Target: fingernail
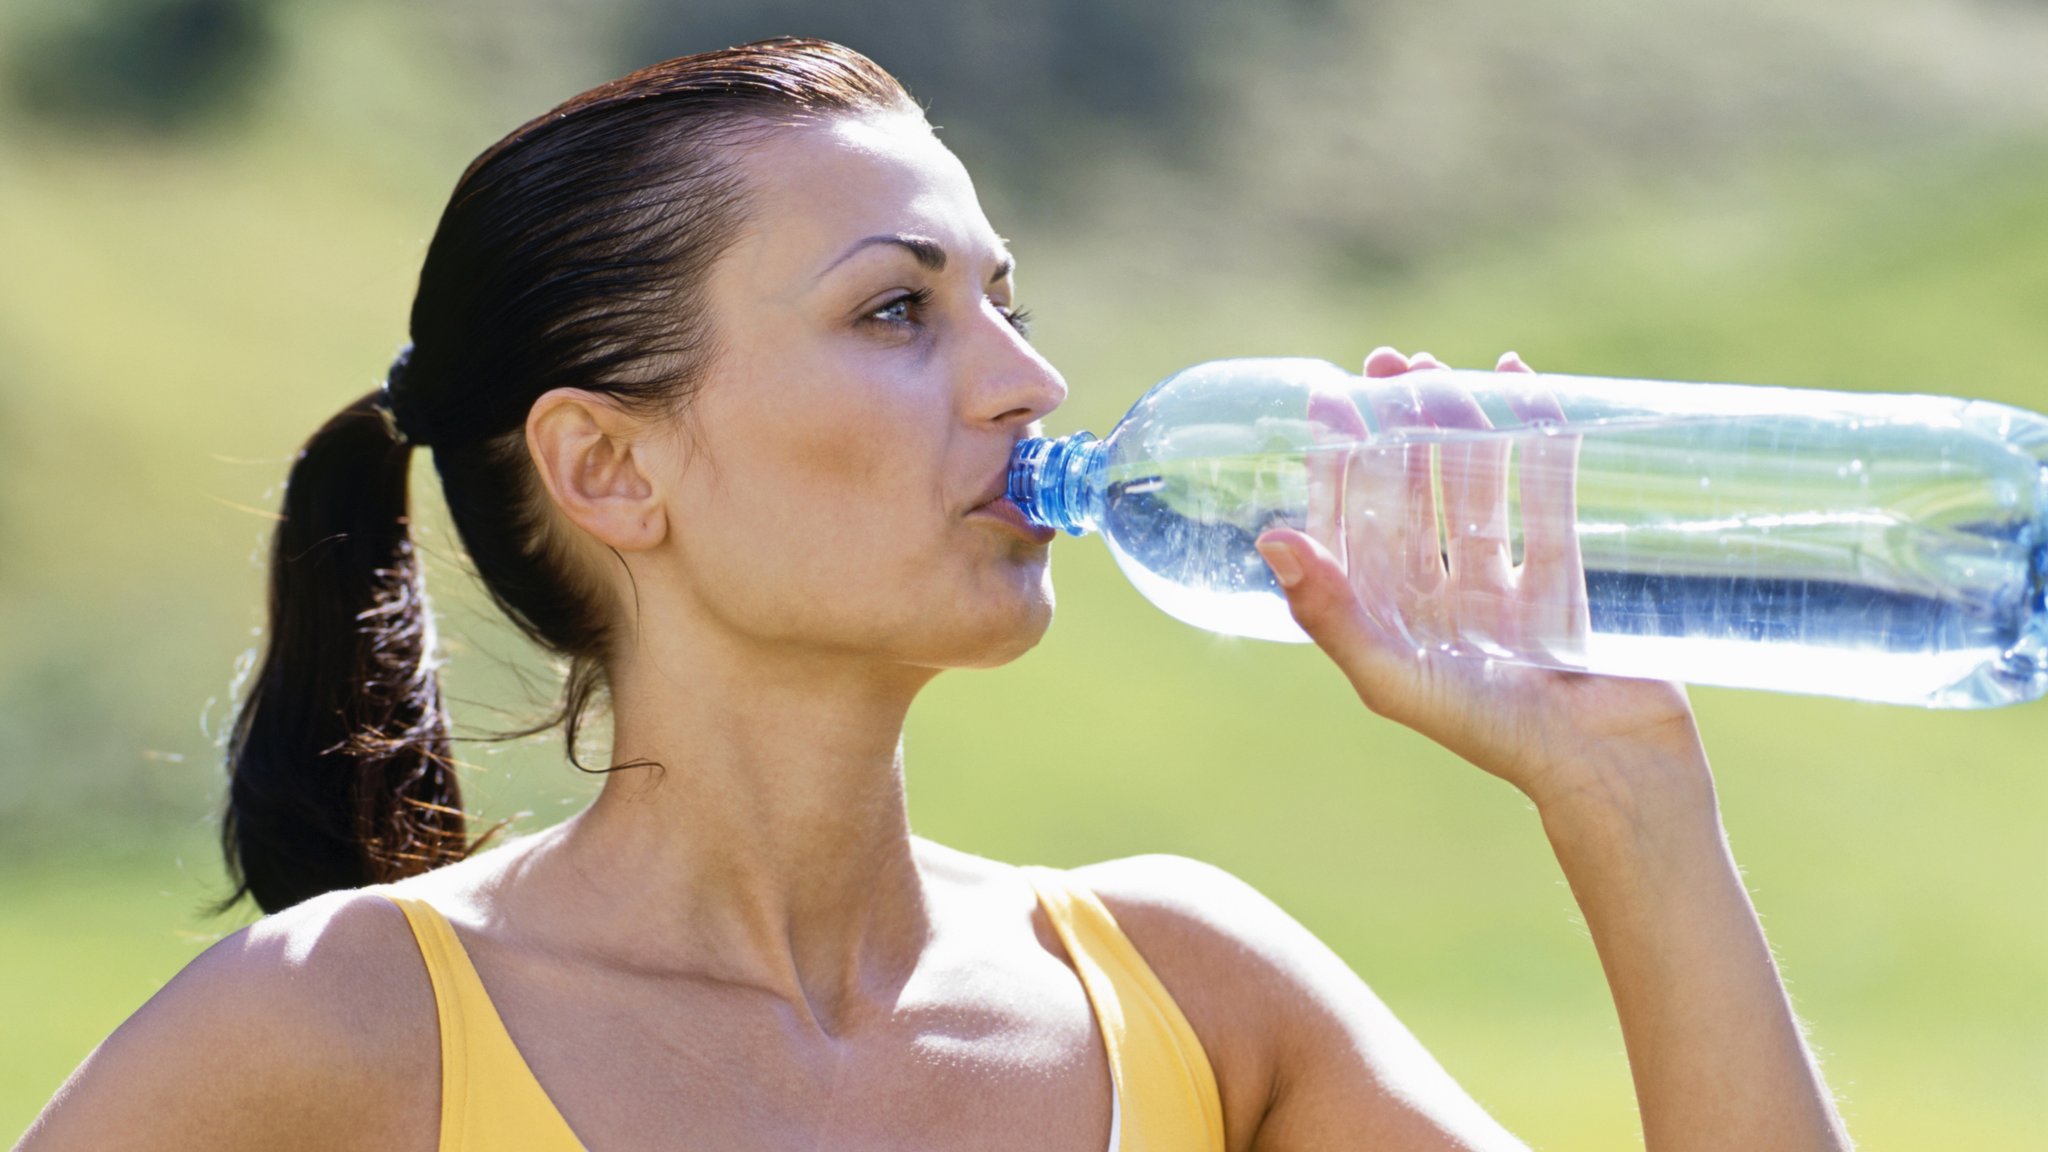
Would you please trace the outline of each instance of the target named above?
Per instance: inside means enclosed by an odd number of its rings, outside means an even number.
[[[1286,546],[1278,543],[1257,544],[1258,550],[1283,588],[1292,588],[1302,580],[1303,571],[1299,561]]]

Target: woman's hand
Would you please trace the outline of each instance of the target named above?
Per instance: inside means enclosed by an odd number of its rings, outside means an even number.
[[[1488,659],[1488,653],[1512,654],[1569,666],[1588,638],[1587,594],[1575,529],[1577,437],[1565,432],[1519,438],[1523,563],[1513,565],[1507,500],[1512,443],[1506,437],[1441,437],[1434,430],[1489,428],[1479,404],[1444,376],[1406,374],[1443,365],[1381,348],[1367,360],[1365,397],[1380,433],[1374,437],[1348,395],[1319,395],[1311,401],[1310,420],[1331,449],[1310,451],[1308,531],[1274,530],[1258,540],[1301,626],[1342,669],[1369,708],[1413,728],[1520,788],[1534,801],[1604,964],[1630,1056],[1647,1147],[1655,1152],[1842,1150],[1849,1141],[1802,1037],[1723,835],[1708,767],[1683,689],[1674,684],[1593,676]],[[1531,389],[1510,404],[1522,424],[1562,424],[1555,402]],[[1305,1130],[1342,1127],[1341,1109],[1306,1109]],[[1310,1052],[1305,1067],[1332,1066],[1327,1053]],[[1511,353],[1499,370],[1528,371]]]
[[[1440,377],[1407,378],[1408,372],[1445,367],[1425,352],[1410,358],[1383,347],[1365,361],[1366,397],[1382,435],[1366,444],[1367,423],[1346,394],[1316,395],[1310,418],[1321,440],[1355,447],[1310,452],[1308,531],[1272,530],[1257,545],[1285,589],[1296,621],[1345,673],[1367,707],[1426,735],[1519,788],[1542,808],[1586,798],[1611,801],[1636,796],[1647,783],[1672,784],[1711,805],[1705,765],[1684,691],[1677,684],[1599,677],[1494,661],[1486,653],[1522,653],[1569,665],[1583,644],[1588,625],[1585,579],[1576,536],[1575,484],[1579,437],[1559,433],[1520,439],[1519,486],[1524,562],[1512,563],[1508,507],[1510,439],[1477,438],[1434,447],[1443,498],[1439,507],[1428,442],[1402,441],[1401,429],[1486,429],[1492,426],[1471,396]],[[1549,397],[1529,391],[1512,402],[1525,425],[1562,424],[1562,413]],[[1502,372],[1529,372],[1511,352],[1497,366]]]

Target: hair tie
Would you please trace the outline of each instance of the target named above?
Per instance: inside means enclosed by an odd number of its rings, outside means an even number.
[[[403,445],[425,446],[427,442],[420,415],[411,402],[411,396],[404,384],[414,346],[409,342],[399,350],[384,379],[378,406],[384,413],[396,440]]]

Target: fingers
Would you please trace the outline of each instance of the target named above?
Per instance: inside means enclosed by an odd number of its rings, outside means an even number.
[[[1346,486],[1344,524],[1349,555],[1372,565],[1367,573],[1353,566],[1354,585],[1368,574],[1381,594],[1398,597],[1404,606],[1436,592],[1444,580],[1428,442],[1415,442],[1412,433],[1431,428],[1412,385],[1402,379],[1383,379],[1367,383],[1366,398],[1381,435],[1353,456]]]
[[[1372,351],[1367,357],[1364,364],[1364,373],[1367,377],[1380,378],[1395,376],[1409,371],[1433,368],[1440,369],[1447,366],[1425,351],[1419,351],[1412,356],[1407,356],[1388,346],[1380,346]]]
[[[1439,449],[1450,580],[1462,589],[1502,589],[1507,585],[1512,566],[1511,544],[1506,497],[1510,441],[1504,437],[1468,437],[1445,441]],[[1435,428],[1487,431],[1493,426],[1470,393],[1447,378],[1419,380],[1416,387],[1424,415]]]
[[[1383,346],[1366,358],[1362,394],[1371,429],[1351,396],[1313,395],[1309,410],[1316,443],[1334,450],[1309,453],[1309,514],[1301,542],[1276,531],[1260,538],[1260,548],[1278,573],[1276,556],[1303,555],[1288,599],[1304,629],[1351,673],[1363,696],[1369,691],[1363,680],[1386,672],[1360,672],[1362,657],[1347,652],[1364,637],[1388,652],[1413,653],[1417,640],[1518,648],[1529,641],[1562,655],[1580,650],[1589,626],[1584,568],[1577,541],[1576,486],[1580,436],[1559,430],[1565,419],[1559,403],[1538,381],[1501,386],[1509,411],[1534,435],[1485,435],[1494,427],[1475,397],[1451,376],[1408,374],[1446,367],[1425,351],[1409,356]],[[1509,507],[1510,462],[1518,444],[1524,561],[1519,572],[1514,567]],[[1499,373],[1531,374],[1518,354],[1507,351],[1494,366]],[[1444,519],[1440,546],[1437,485],[1432,479],[1431,446],[1436,446]],[[1325,586],[1313,561],[1324,561],[1340,580]],[[1456,429],[1481,435],[1442,435]]]
[[[1406,448],[1377,441],[1357,448],[1350,458],[1343,494],[1342,537],[1350,588],[1369,612],[1392,632],[1406,636],[1408,615],[1422,593],[1434,585],[1419,585],[1404,565],[1415,549],[1426,547],[1428,579],[1440,582],[1442,570],[1437,554],[1433,515],[1425,501],[1420,514],[1428,523],[1427,539],[1413,535],[1414,513],[1404,459],[1410,453],[1421,453],[1426,480],[1427,447]]]
[[[1383,378],[1398,375],[1409,370],[1410,363],[1408,358],[1393,348],[1382,346],[1370,353],[1364,362],[1364,375],[1370,378]]]
[[[1565,431],[1564,415],[1554,396],[1533,390],[1512,399],[1516,414],[1530,431],[1521,440],[1520,488],[1524,549],[1519,591],[1537,635],[1551,654],[1565,659],[1582,650],[1589,623],[1586,583],[1577,527],[1576,492],[1581,436]]]
[[[1384,346],[1366,358],[1366,398],[1382,437],[1352,455],[1344,482],[1344,561],[1354,589],[1369,604],[1392,593],[1392,612],[1384,612],[1407,639],[1485,641],[1508,638],[1514,584],[1511,528],[1507,499],[1511,442],[1505,437],[1401,437],[1402,431],[1491,430],[1492,425],[1473,395],[1450,378],[1433,373],[1408,380],[1406,373],[1446,367],[1428,352],[1407,356]],[[1430,466],[1430,444],[1437,445],[1444,525],[1439,545],[1438,497]],[[1502,372],[1528,372],[1518,355],[1507,353],[1496,366]]]
[[[1308,495],[1305,530],[1336,558],[1340,566],[1348,568],[1347,552],[1341,530],[1347,465],[1356,446],[1369,439],[1369,428],[1352,399],[1344,393],[1319,389],[1311,393],[1307,408],[1313,445],[1305,455]]]
[[[1529,432],[1521,437],[1519,482],[1524,553],[1517,586],[1526,637],[1552,657],[1572,664],[1582,658],[1590,617],[1582,553],[1577,536],[1576,487],[1581,437],[1565,430],[1566,415],[1550,390],[1533,387],[1508,389],[1508,405]],[[1514,352],[1502,355],[1496,369],[1503,372],[1531,372]]]
[[[1411,358],[1388,346],[1381,346],[1368,355],[1365,362],[1365,375],[1372,377],[1384,377],[1397,375],[1405,371],[1448,367],[1430,353],[1418,350]],[[1496,371],[1532,372],[1515,351],[1507,351],[1500,356],[1496,365]]]

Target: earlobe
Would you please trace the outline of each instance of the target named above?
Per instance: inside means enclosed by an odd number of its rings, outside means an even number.
[[[666,535],[666,512],[658,488],[644,466],[643,423],[603,395],[577,389],[555,389],[538,398],[529,413],[525,431],[530,457],[553,504],[573,523],[605,545],[624,552],[643,551],[657,546]]]

